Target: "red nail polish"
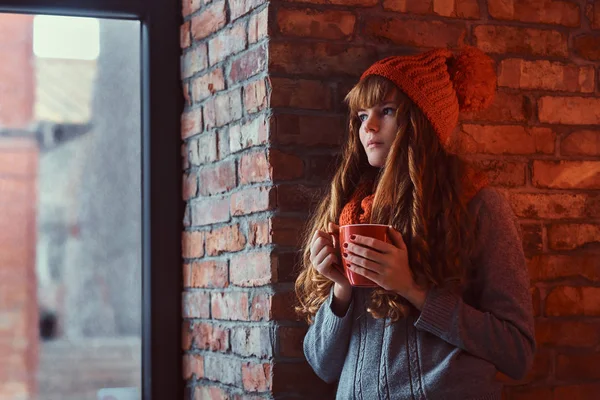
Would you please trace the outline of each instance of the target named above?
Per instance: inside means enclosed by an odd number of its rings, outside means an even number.
[[[351,240],[355,240],[356,236],[355,235],[351,235],[350,238]]]
[[[349,247],[348,246],[348,243],[344,243],[343,246],[345,248]]]
[[[343,253],[343,257],[346,258],[348,257],[348,254],[347,253]]]

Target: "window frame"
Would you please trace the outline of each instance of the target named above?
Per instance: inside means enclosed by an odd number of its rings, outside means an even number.
[[[185,202],[182,197],[181,116],[183,109],[183,97],[180,74],[180,27],[182,23],[181,2],[175,0],[0,0],[0,13],[7,13],[61,15],[133,20],[140,21],[140,40],[141,143],[142,269],[141,283],[142,295],[142,370],[142,400],[164,400],[184,399],[184,382],[182,374],[182,319],[181,315],[182,265],[181,233],[183,228]]]

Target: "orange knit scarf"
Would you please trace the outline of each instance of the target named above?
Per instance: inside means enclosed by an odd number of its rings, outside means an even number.
[[[365,224],[370,223],[373,202],[375,194],[372,193],[373,180],[367,180],[359,184],[348,203],[344,206],[340,215],[338,223],[340,226],[351,224]],[[484,173],[468,168],[462,180],[463,190],[463,195],[467,203],[483,188],[488,185],[488,181],[487,177]]]

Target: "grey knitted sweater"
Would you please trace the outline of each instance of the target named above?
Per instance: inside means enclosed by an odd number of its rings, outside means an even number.
[[[524,377],[530,367],[535,350],[534,331],[528,272],[516,219],[507,201],[494,188],[484,188],[469,203],[469,211],[475,216],[479,229],[476,250],[472,260],[477,272],[465,288],[459,291],[439,288],[430,290],[420,313],[405,317],[394,323],[386,319],[375,319],[365,310],[372,289],[354,288],[350,305],[344,316],[335,315],[331,307],[333,292],[319,310],[304,340],[304,354],[316,374],[326,382],[338,382],[336,399],[419,399],[478,400],[501,399],[502,384],[495,379],[496,370],[516,379]]]

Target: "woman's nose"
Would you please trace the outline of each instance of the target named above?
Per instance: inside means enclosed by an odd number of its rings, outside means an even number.
[[[365,122],[365,130],[369,132],[378,132],[380,124],[379,123],[379,119],[373,113],[369,116]]]

